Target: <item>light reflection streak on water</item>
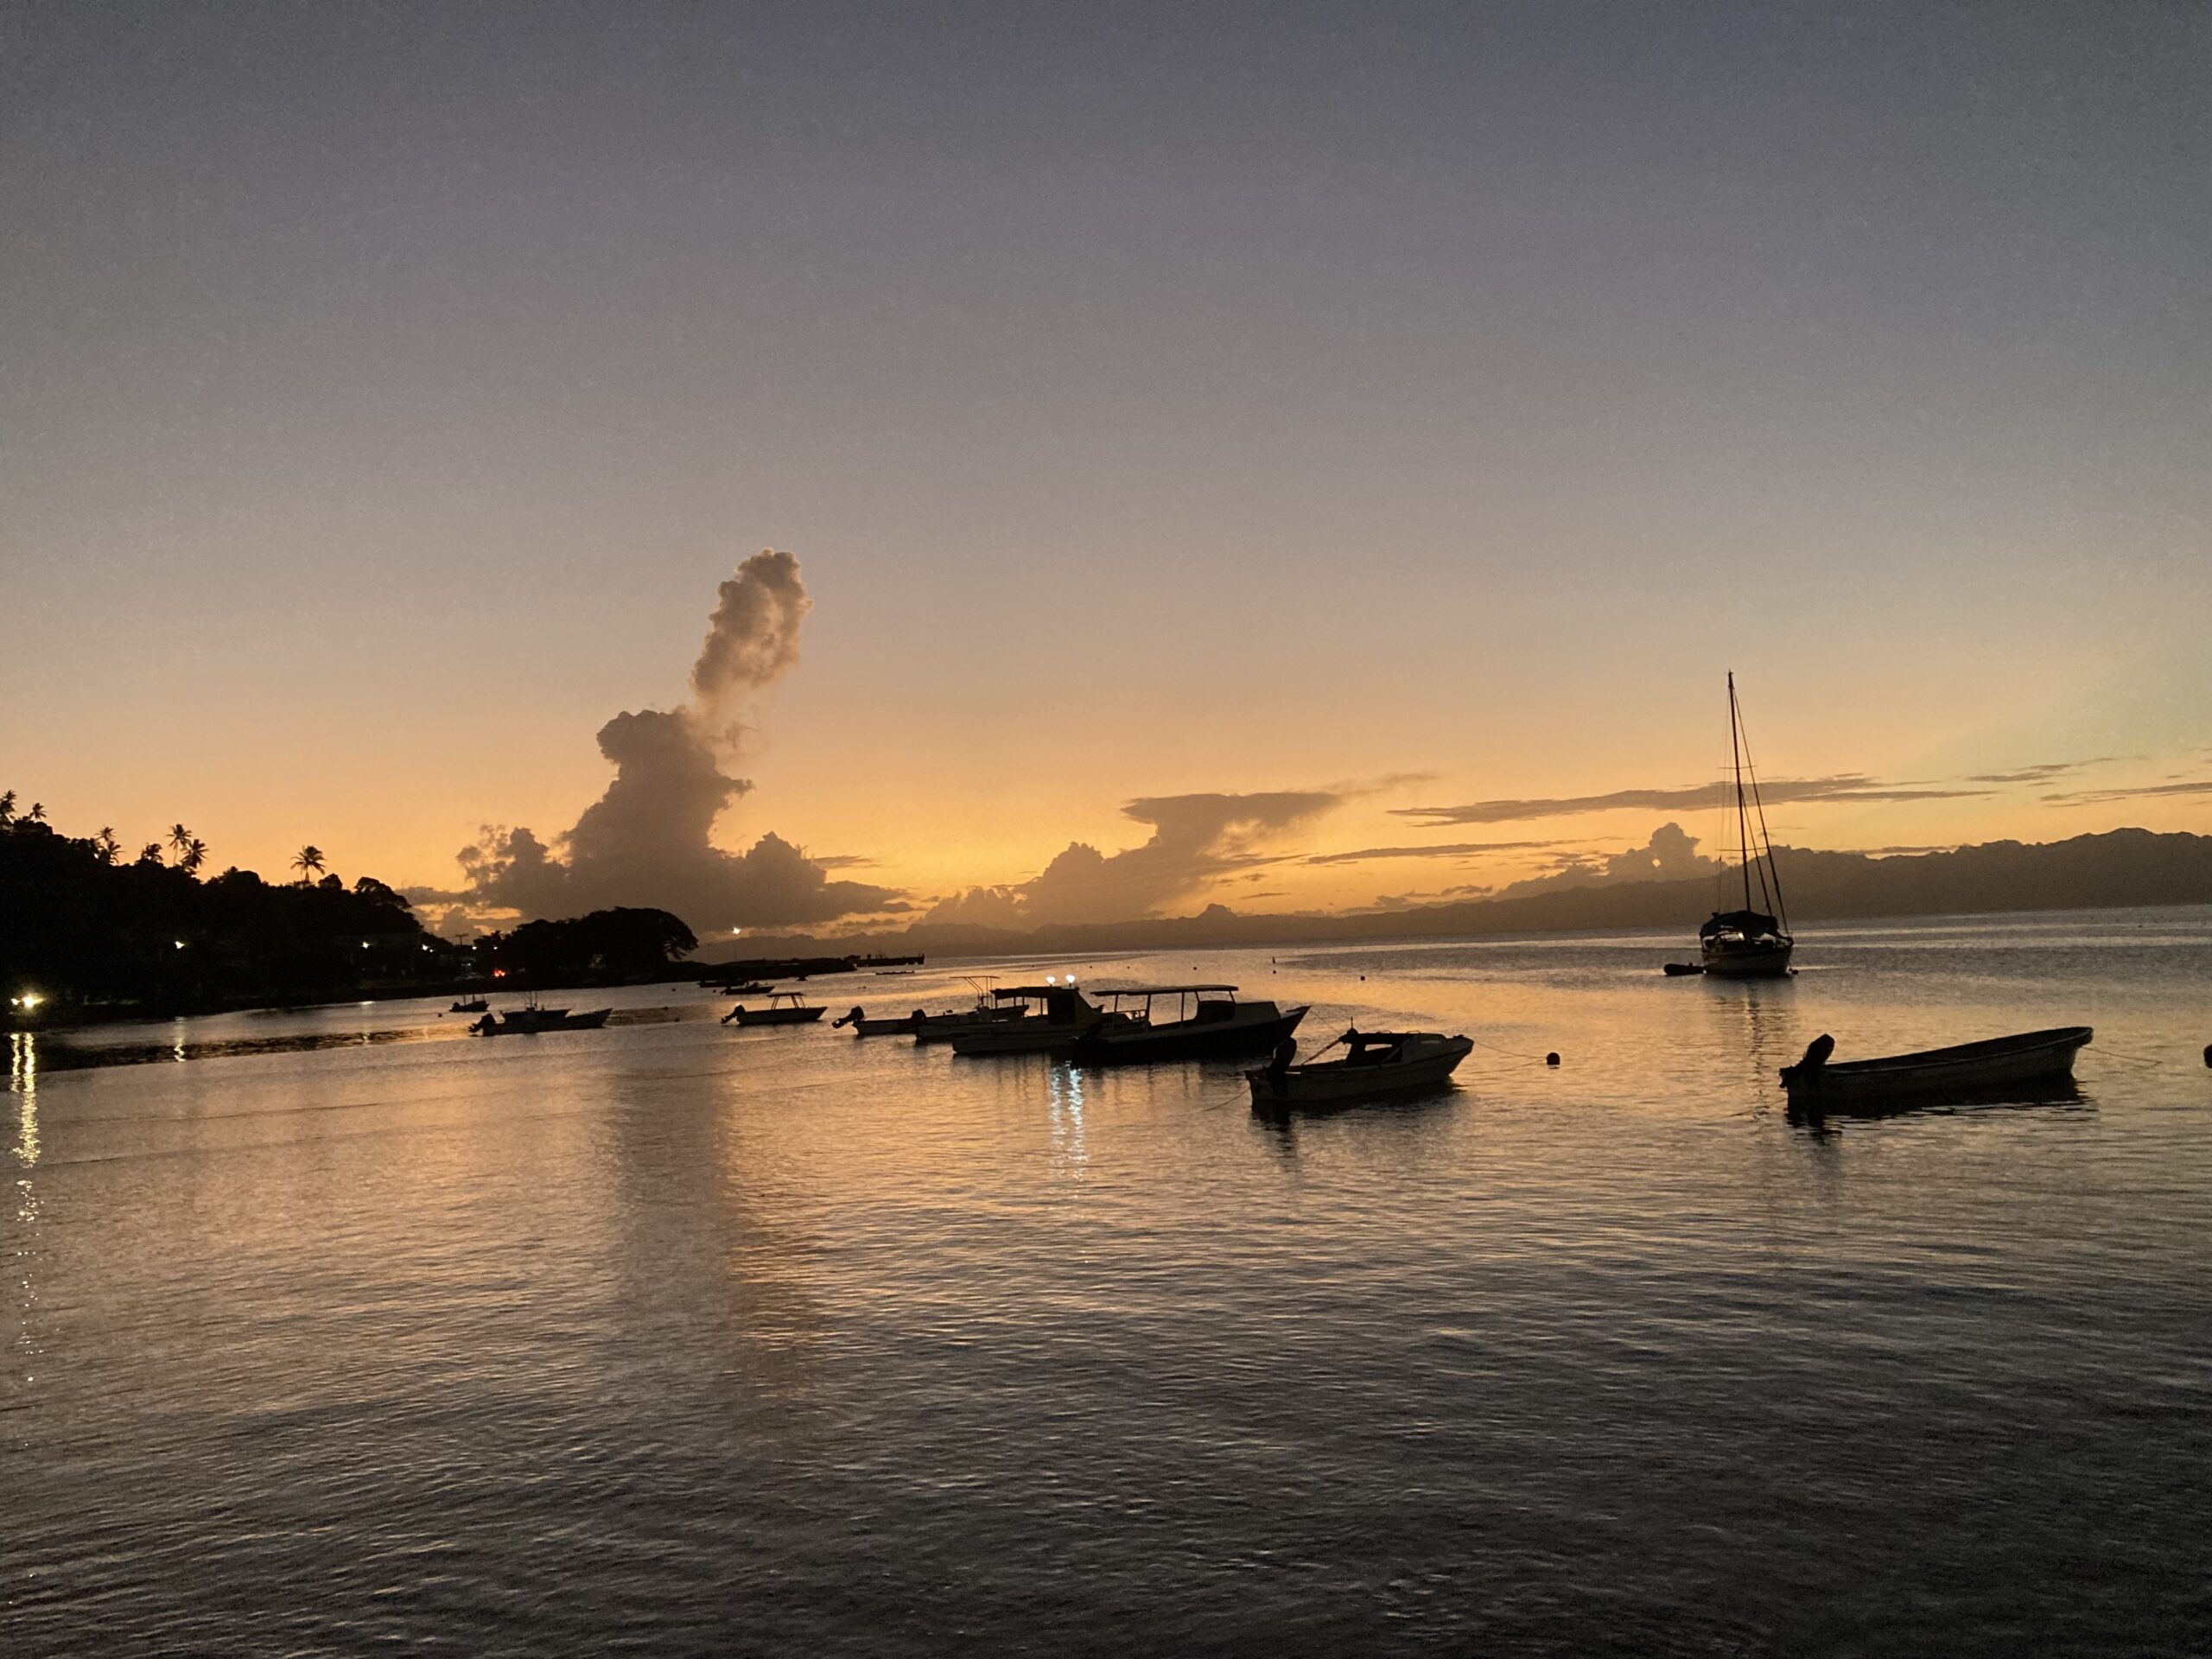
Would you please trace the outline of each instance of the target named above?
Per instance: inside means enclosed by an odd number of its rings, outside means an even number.
[[[18,1289],[17,1331],[15,1344],[24,1365],[20,1386],[26,1389],[35,1380],[29,1368],[40,1350],[31,1326],[38,1289],[31,1273],[32,1249],[29,1238],[39,1219],[40,1204],[31,1177],[41,1153],[37,1098],[38,1053],[35,1033],[11,1033],[9,1091],[17,1098],[17,1138],[12,1150],[18,1166],[16,1221],[23,1233],[10,1251],[19,1268],[15,1276]]]
[[[1047,1074],[1050,1121],[1052,1126],[1055,1170],[1080,1179],[1088,1160],[1084,1135],[1082,1074],[1078,1068],[1065,1061],[1052,1061]]]

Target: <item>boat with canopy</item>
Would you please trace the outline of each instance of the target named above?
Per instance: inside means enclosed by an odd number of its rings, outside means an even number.
[[[1271,1001],[1237,1001],[1235,985],[1212,984],[1093,989],[1092,995],[1105,1002],[1109,1016],[1076,1041],[1070,1052],[1078,1063],[1091,1065],[1132,1064],[1228,1057],[1265,1052],[1291,1036],[1308,1010],[1304,1005],[1284,1011]],[[1156,1001],[1174,998],[1173,1018],[1154,1019]]]

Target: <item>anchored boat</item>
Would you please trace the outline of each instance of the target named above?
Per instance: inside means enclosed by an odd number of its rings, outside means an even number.
[[[1343,1044],[1347,1052],[1340,1060],[1295,1063],[1293,1042],[1287,1039],[1269,1065],[1245,1071],[1255,1110],[1352,1102],[1444,1085],[1474,1045],[1468,1037],[1433,1033],[1363,1033],[1352,1027],[1329,1046]]]
[[[751,1008],[741,1002],[722,1018],[721,1024],[744,1027],[800,1024],[820,1020],[823,1012],[822,1007],[805,1004],[803,994],[797,991],[771,992],[767,1006]]]
[[[533,999],[519,1008],[493,1014],[488,1012],[468,1028],[480,1035],[529,1034],[560,1030],[595,1029],[604,1026],[611,1013],[611,1007],[578,1013],[563,1008],[544,1008]]]
[[[1780,887],[1732,672],[1727,677],[1743,895],[1742,909],[1716,913],[1700,929],[1700,964],[1706,976],[1731,978],[1784,977],[1789,973],[1794,939],[1789,932]],[[1755,859],[1750,847],[1750,829],[1755,820],[1760,833],[1760,853]],[[1752,884],[1756,874],[1760,906],[1753,905]]]
[[[1285,1011],[1271,1001],[1236,1001],[1235,985],[1140,987],[1093,992],[1108,1003],[1108,1016],[1075,1040],[1070,1051],[1072,1058],[1085,1065],[1133,1064],[1263,1053],[1290,1037],[1308,1010],[1304,1005]],[[1175,1018],[1154,1020],[1155,999],[1176,998]]]
[[[1815,1040],[1797,1064],[1781,1069],[1780,1077],[1792,1110],[1815,1113],[1991,1096],[2012,1090],[2063,1084],[2070,1081],[2076,1053],[2093,1040],[2093,1027],[2075,1027],[2037,1031],[1917,1053],[1830,1064],[1835,1040],[1825,1033]]]
[[[1112,1015],[1086,1000],[1071,978],[1063,983],[1048,980],[1045,985],[1001,988],[990,993],[997,1007],[1012,1006],[1022,1010],[1019,1015],[953,1032],[948,1039],[956,1054],[970,1057],[1065,1052],[1109,1018],[1127,1021],[1127,1015]]]

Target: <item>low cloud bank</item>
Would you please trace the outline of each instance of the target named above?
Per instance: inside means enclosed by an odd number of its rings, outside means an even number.
[[[1138,847],[1109,855],[1087,843],[1071,842],[1030,881],[1007,886],[975,887],[938,903],[922,918],[928,923],[1027,929],[1052,923],[1103,923],[1147,918],[1220,877],[1287,857],[1257,850],[1267,841],[1311,822],[1343,803],[1344,791],[1327,790],[1249,793],[1201,793],[1132,800],[1122,808],[1126,817],[1153,827],[1153,836]]]

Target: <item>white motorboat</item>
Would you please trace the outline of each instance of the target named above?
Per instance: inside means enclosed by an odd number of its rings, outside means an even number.
[[[1061,983],[1051,978],[1043,985],[995,988],[990,995],[997,1007],[1016,1006],[1025,1010],[1019,1017],[997,1020],[953,1032],[948,1039],[956,1054],[970,1057],[1063,1052],[1109,1019],[1126,1020],[1128,1016],[1111,1015],[1084,998],[1071,977]]]
[[[1269,1065],[1245,1071],[1255,1109],[1280,1109],[1300,1105],[1341,1103],[1445,1085],[1474,1045],[1468,1037],[1433,1033],[1363,1033],[1353,1027],[1336,1040],[1347,1049],[1342,1059],[1295,1062],[1293,1040],[1287,1038]]]

